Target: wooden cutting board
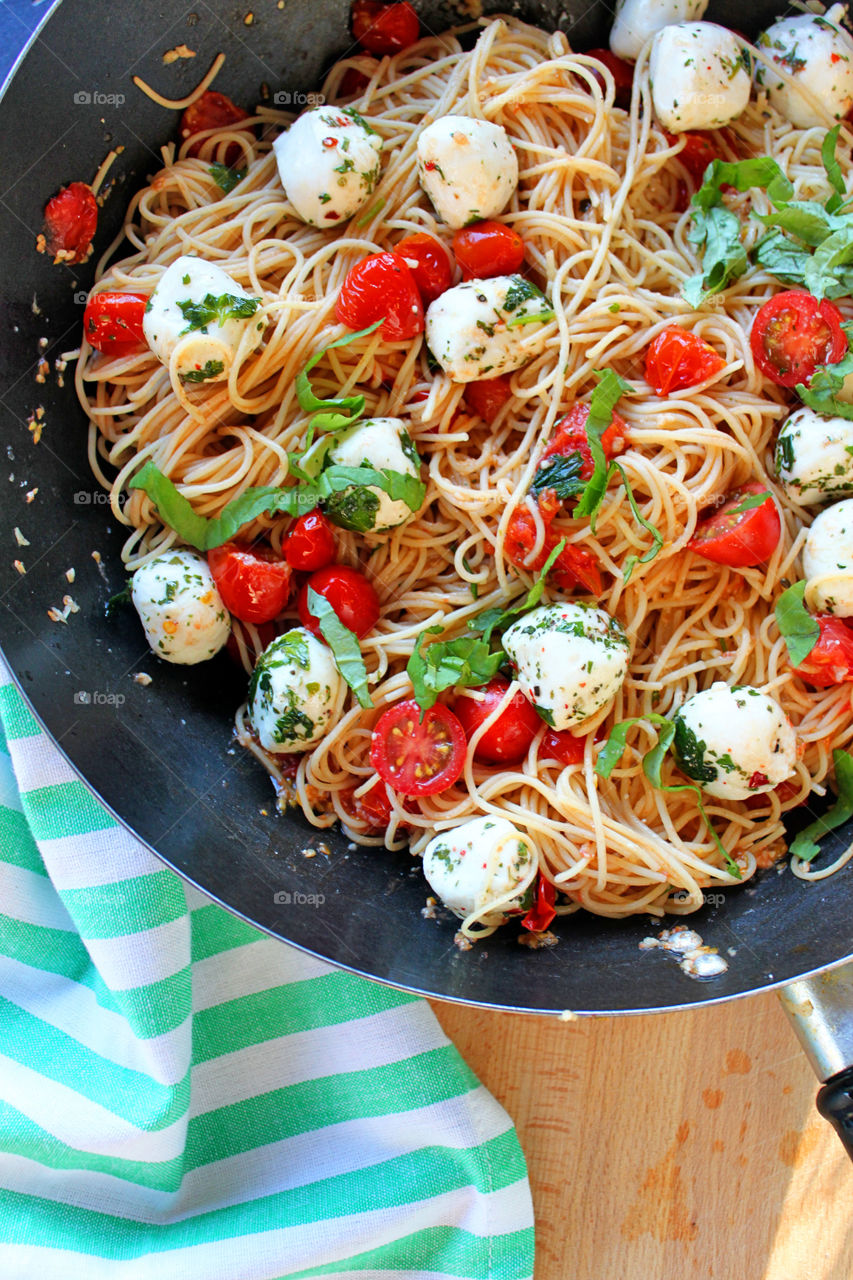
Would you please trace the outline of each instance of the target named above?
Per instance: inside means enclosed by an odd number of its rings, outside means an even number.
[[[477,1075],[514,1118],[528,1162],[537,1222],[537,1280],[849,1280],[853,1275],[853,1170],[835,1134],[813,1109],[818,1085],[775,995],[767,994],[708,1008],[660,1015],[584,1020],[568,1024],[541,1017],[486,1012],[437,1002],[432,1005],[442,1025]]]

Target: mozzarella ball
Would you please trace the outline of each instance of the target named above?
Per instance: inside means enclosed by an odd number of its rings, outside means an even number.
[[[740,44],[730,31],[711,23],[696,22],[664,27],[654,36],[649,65],[652,96],[655,112],[662,126],[674,133],[715,128],[729,123],[744,111],[750,99],[751,79],[744,66]]]
[[[609,39],[610,48],[615,55],[630,61],[635,61],[647,40],[667,25],[697,20],[704,16],[709,0],[617,0],[614,20]]]
[[[805,602],[810,611],[831,613],[841,617],[853,617],[853,499],[847,499],[831,506],[818,514],[808,532],[803,551],[803,569],[806,580]]]
[[[419,478],[421,460],[401,419],[384,417],[370,419],[360,422],[341,435],[328,455],[332,463],[348,467],[369,466],[376,470],[387,470]],[[414,513],[404,500],[393,500],[388,493],[375,486],[352,486],[335,494],[323,504],[325,513],[335,524],[361,532],[388,530],[405,523]]]
[[[374,190],[380,174],[381,138],[359,114],[349,107],[340,108],[326,105],[305,111],[273,144],[280,179],[288,199],[299,217],[308,224],[328,229],[350,219],[361,209]]]
[[[504,211],[518,184],[518,161],[509,137],[503,127],[486,121],[451,115],[442,117],[426,127],[419,136],[417,147],[419,181],[443,221],[452,229],[458,229],[469,223],[496,217]]]
[[[182,665],[194,665],[213,657],[225,644],[230,633],[231,622],[206,561],[202,556],[190,551],[172,551],[156,557],[142,565],[134,572],[131,583],[131,597],[144,628],[147,641],[153,653],[169,662]]]
[[[808,506],[825,502],[828,498],[853,492],[853,422],[840,417],[823,417],[804,405],[790,415],[780,430],[775,449],[775,466],[780,483],[790,498],[801,505]]]
[[[426,342],[435,359],[452,381],[461,382],[489,379],[520,368],[544,348],[546,338],[544,327],[554,316],[547,298],[533,284],[520,275],[466,281],[446,291],[428,307],[425,324]]]
[[[437,835],[428,843],[423,852],[423,871],[431,887],[446,906],[463,919],[517,889],[517,896],[494,911],[479,918],[479,924],[498,925],[510,914],[519,912],[525,889],[535,876],[538,860],[532,842],[509,821],[499,817],[484,817],[470,820]]]
[[[258,659],[249,685],[248,717],[262,747],[271,753],[282,754],[302,752],[319,742],[340,717],[346,692],[346,685],[335,665],[331,650],[304,627],[296,627],[273,640]]]
[[[794,729],[783,710],[774,699],[750,686],[731,687],[718,680],[710,688],[689,697],[674,715],[675,733],[673,748],[680,769],[710,795],[726,800],[743,800],[752,795],[768,792],[791,775],[796,763],[797,749]]]
[[[177,349],[177,373],[184,383],[216,381],[227,377],[245,331],[251,330],[254,348],[260,344],[266,320],[257,314],[261,300],[250,295],[220,267],[193,256],[182,256],[164,271],[147,304],[143,320],[143,331],[151,351],[167,366]]]
[[[794,81],[794,85],[785,82],[768,68],[759,65],[756,75],[757,83],[766,88],[770,104],[795,127],[804,128],[826,125],[826,116],[838,120],[843,118],[853,105],[853,39],[841,25],[847,8],[840,4],[832,7],[824,17],[804,14],[779,20],[758,37],[757,45]],[[817,106],[800,91],[800,87],[817,98]]]
[[[503,634],[503,647],[517,671],[517,677],[521,690],[551,727],[560,730],[577,725],[611,702],[619,691],[627,673],[630,645],[621,624],[602,609],[583,603],[565,601],[533,609],[516,622]]]

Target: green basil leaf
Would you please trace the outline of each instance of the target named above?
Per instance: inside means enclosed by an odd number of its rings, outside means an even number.
[[[842,389],[846,377],[853,373],[853,324],[846,324],[842,326],[848,338],[848,350],[841,360],[833,364],[820,366],[816,369],[807,388],[804,384],[797,384],[795,390],[803,403],[817,412],[829,416],[838,416],[853,421],[853,404],[839,398],[835,393]]]
[[[468,628],[474,631],[480,631],[485,642],[489,642],[495,630],[502,631],[520,616],[537,606],[543,593],[548,573],[566,545],[567,539],[562,539],[553,549],[544,563],[537,578],[528,591],[522,602],[505,608],[494,607],[484,611],[468,622]]]
[[[223,361],[209,360],[199,369],[194,369],[179,374],[180,381],[183,383],[200,383],[212,378],[216,377],[224,371],[224,365]]]
[[[835,803],[825,814],[807,826],[796,835],[789,849],[791,855],[805,862],[811,862],[821,851],[816,841],[833,830],[847,822],[853,815],[853,758],[841,749],[834,749],[833,757],[837,795]]]
[[[307,601],[309,612],[318,619],[320,630],[332,653],[337,669],[355,695],[361,708],[370,708],[374,705],[368,691],[366,670],[357,636],[343,624],[333,607],[325,597],[308,586]]]
[[[324,468],[317,479],[316,484],[321,497],[327,498],[351,487],[377,488],[388,494],[395,501],[403,501],[413,513],[418,511],[422,505],[426,494],[426,484],[417,476],[385,469],[379,470],[368,466],[352,467],[333,464]]]
[[[844,202],[846,192],[844,180],[840,166],[836,157],[836,149],[841,125],[839,123],[829,131],[824,139],[821,150],[821,158],[829,181],[834,190],[834,194],[828,200],[826,206],[830,213],[836,212]]]
[[[609,779],[614,768],[624,753],[627,743],[627,737],[629,730],[642,720],[646,720],[658,726],[666,726],[671,723],[667,718],[657,713],[649,713],[648,715],[619,722],[613,726],[606,742],[598,754],[595,767],[595,772],[604,779]]]
[[[573,513],[574,517],[590,516],[593,534],[595,531],[595,520],[606,493],[608,474],[608,468],[600,438],[611,424],[614,406],[624,394],[633,394],[633,387],[611,369],[594,371],[599,380],[589,402],[589,412],[585,426],[589,446],[594,466],[593,473],[587,482]]]
[[[777,600],[775,606],[775,617],[780,634],[785,641],[790,662],[793,667],[799,667],[809,655],[819,639],[820,631],[819,623],[805,608],[803,602],[806,583],[801,581],[784,590]]]
[[[178,534],[182,542],[201,551],[208,551],[232,539],[242,526],[263,514],[279,512],[290,515],[299,515],[317,505],[318,497],[313,500],[307,486],[284,488],[269,486],[250,488],[227,504],[218,517],[209,519],[196,513],[187,499],[153,462],[147,461],[129,482],[129,489],[142,489],[156,506],[161,520]]]
[[[782,282],[788,284],[802,286],[810,257],[808,250],[796,244],[777,229],[773,229],[757,243],[753,251],[753,261]]]
[[[615,472],[619,474],[625,487],[630,507],[637,522],[652,535],[653,540],[652,545],[639,559],[634,555],[627,557],[623,572],[623,582],[628,583],[636,563],[646,563],[655,558],[662,548],[664,539],[662,533],[649,521],[639,511],[631,485],[623,468],[619,463],[613,461],[608,471],[608,482],[611,475]]]
[[[551,321],[555,318],[556,314],[553,310],[549,309],[538,313],[521,315],[512,318],[506,321],[507,328],[522,326],[533,323],[547,323]]]
[[[386,203],[386,199],[384,197],[377,200],[363,216],[357,220],[355,225],[359,228],[366,226],[382,209]]]
[[[105,615],[107,619],[112,620],[119,612],[123,607],[132,603],[132,597],[131,593],[132,579],[128,578],[122,590],[110,597],[105,606]]]
[[[702,185],[692,198],[691,207],[707,211],[722,200],[721,185],[730,185],[743,192],[755,186],[765,190],[772,202],[777,205],[789,202],[793,195],[793,187],[776,161],[766,156],[731,162],[715,159],[706,170]]]
[[[746,252],[741,241],[741,224],[734,212],[721,205],[716,205],[705,211],[695,210],[687,239],[702,253],[702,273],[685,281],[681,287],[682,296],[694,309],[698,309],[707,297],[719,293],[747,270],[749,264]]]
[[[329,350],[345,346],[377,329],[383,322],[384,317],[368,327],[345,335],[335,340],[315,353],[296,376],[296,389],[298,402],[303,412],[317,415],[312,420],[312,426],[323,431],[330,431],[350,425],[363,415],[366,399],[360,394],[323,400],[315,395],[308,375]]]
[[[767,489],[759,493],[747,495],[735,508],[727,508],[726,515],[729,516],[744,513],[762,505],[772,496]]]
[[[584,481],[580,478],[584,460],[578,451],[574,451],[567,455],[553,455],[540,464],[531,483],[531,492],[537,495],[546,490],[553,490],[559,500],[567,500],[577,495],[584,487]]]
[[[197,329],[205,329],[207,325],[214,322],[221,325],[230,319],[247,319],[254,315],[261,302],[260,298],[250,297],[246,298],[228,293],[216,296],[208,292],[200,303],[189,300],[181,301],[176,303],[188,325],[180,333],[185,334]]]
[[[407,673],[413,685],[415,699],[423,712],[435,704],[439,693],[449,688],[479,687],[488,683],[496,674],[506,659],[502,650],[492,651],[487,640],[473,636],[462,636],[450,641],[437,641],[422,649],[423,640],[428,634],[442,631],[440,627],[433,627],[421,633],[407,667]]]
[[[246,170],[238,171],[218,162],[209,165],[209,173],[216,183],[227,196],[246,176]]]

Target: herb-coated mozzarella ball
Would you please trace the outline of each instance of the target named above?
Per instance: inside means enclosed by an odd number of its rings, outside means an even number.
[[[368,466],[379,471],[390,471],[419,480],[420,473],[420,457],[402,421],[396,418],[371,418],[359,423],[340,436],[328,456],[332,463],[348,467]],[[410,507],[403,499],[392,499],[390,495],[376,486],[352,486],[332,495],[324,504],[324,512],[335,524],[358,532],[383,531],[401,525],[412,516],[417,508]]]
[[[853,105],[853,39],[841,25],[847,8],[839,4],[832,7],[824,16],[804,14],[779,20],[759,36],[757,43],[795,83],[791,85],[775,75],[772,69],[759,65],[756,76],[758,84],[766,88],[771,105],[793,125],[800,128],[809,128],[826,124],[826,115],[837,120],[845,116]],[[815,103],[800,91],[800,86],[816,99]]]
[[[190,551],[172,551],[156,557],[141,566],[134,572],[131,583],[131,598],[145,630],[146,638],[153,653],[169,662],[182,665],[193,665],[213,657],[225,644],[230,633],[231,622],[206,561],[202,556]]]
[[[426,315],[426,342],[435,359],[451,380],[461,382],[489,379],[520,368],[543,349],[546,339],[542,327],[555,317],[548,301],[538,288],[522,276],[514,275],[466,281],[446,291],[429,306]]]
[[[614,22],[610,33],[609,42],[612,52],[623,59],[635,61],[647,40],[667,25],[702,19],[707,8],[709,0],[617,0]]]
[[[559,602],[532,610],[512,625],[503,635],[503,647],[515,668],[521,690],[551,727],[560,730],[579,724],[615,698],[627,674],[630,645],[621,624],[602,609],[585,603]]]
[[[469,820],[437,835],[428,843],[423,853],[423,871],[431,887],[446,906],[462,919],[485,908],[505,895],[516,891],[515,896],[492,913],[481,916],[479,922],[487,926],[500,924],[510,913],[518,913],[525,890],[534,878],[538,862],[531,841],[506,818],[483,818]]]
[[[518,161],[509,137],[503,127],[492,123],[460,116],[445,116],[428,125],[419,136],[417,147],[419,180],[441,219],[453,230],[472,222],[493,218],[504,211],[518,184]]]
[[[259,346],[266,321],[257,315],[261,300],[249,294],[220,267],[193,256],[180,256],[161,276],[146,306],[143,321],[143,331],[150,349],[167,366],[177,348],[177,370],[182,383],[197,383],[226,378],[245,332],[250,329],[254,338],[253,347]]]
[[[258,659],[249,685],[248,706],[249,720],[262,747],[271,753],[282,754],[302,752],[319,742],[340,717],[347,687],[335,665],[331,650],[305,628],[297,627],[274,639]]]
[[[308,224],[328,229],[350,219],[361,209],[374,190],[380,174],[381,138],[353,108],[321,106],[305,111],[273,144],[280,179],[288,199],[300,218]]]
[[[824,417],[804,405],[790,415],[780,430],[775,451],[775,466],[780,483],[790,498],[801,505],[808,506],[823,503],[829,498],[853,492],[853,422],[841,417]]]
[[[687,699],[674,715],[675,731],[673,749],[679,768],[709,794],[722,799],[743,800],[752,795],[768,792],[791,775],[796,764],[797,752],[795,732],[784,711],[774,699],[750,686],[731,687],[720,681]]]
[[[730,31],[711,23],[695,22],[663,27],[654,37],[650,58],[650,79],[655,112],[662,125],[673,133],[714,128],[727,124],[741,114],[749,103],[751,80],[745,68],[740,44]]]
[[[842,617],[853,617],[853,499],[846,499],[827,508],[816,517],[808,532],[803,551],[803,569],[806,580],[805,603],[812,612],[827,612]]]

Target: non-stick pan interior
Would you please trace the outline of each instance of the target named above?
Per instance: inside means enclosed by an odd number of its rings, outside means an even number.
[[[119,179],[103,209],[96,247],[99,252],[119,230],[128,198],[160,162],[158,146],[175,136],[177,116],[137,92],[130,80],[137,73],[172,97],[190,91],[219,50],[227,57],[215,86],[238,101],[254,102],[267,90],[300,95],[316,88],[328,63],[351,47],[344,0],[297,0],[250,9],[207,2],[180,12],[145,0],[130,5],[64,0],[41,29],[0,103],[0,259],[3,263],[0,428],[5,470],[0,479],[0,641],[24,693],[72,763],[110,808],[173,867],[229,907],[271,933],[366,975],[447,998],[532,1010],[625,1011],[672,1007],[742,994],[838,961],[850,954],[849,874],[805,886],[784,866],[706,906],[691,922],[729,959],[728,973],[706,985],[691,981],[661,952],[642,953],[637,945],[651,931],[648,917],[617,924],[582,915],[563,922],[557,947],[531,952],[509,927],[466,954],[455,949],[451,919],[421,917],[428,889],[410,855],[353,848],[335,831],[320,834],[298,817],[278,815],[268,778],[258,764],[232,746],[231,722],[246,685],[226,656],[194,669],[159,664],[147,651],[132,611],[105,621],[104,604],[124,583],[120,557],[122,537],[86,464],[86,422],[73,393],[71,365],[59,387],[53,361],[76,344],[93,266],[56,267],[34,250],[45,200],[65,182],[90,179],[110,147],[123,147],[113,173]],[[536,2],[516,8],[529,20],[563,28],[578,49],[607,42],[608,6]],[[426,25],[436,31],[465,18],[461,11],[430,3],[417,6]],[[712,5],[708,16],[744,28],[743,5]],[[63,625],[47,618],[67,593],[80,607]],[[165,68],[162,54],[183,43],[197,54]],[[36,445],[27,423],[39,406],[44,410],[42,440]],[[772,3],[751,8],[750,25],[776,12]],[[43,384],[34,379],[42,356],[52,369]],[[147,687],[132,678],[143,670],[153,677]],[[26,560],[25,578],[12,567],[16,557]],[[18,550],[16,526],[31,544]]]

